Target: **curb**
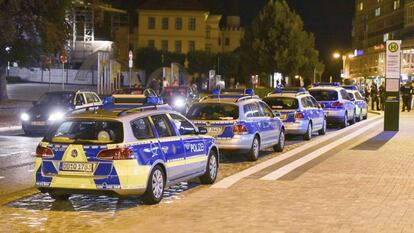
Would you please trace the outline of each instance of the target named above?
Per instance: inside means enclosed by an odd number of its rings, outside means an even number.
[[[6,127],[0,127],[0,132],[4,132],[16,130],[20,130],[23,128],[20,126],[10,126]]]

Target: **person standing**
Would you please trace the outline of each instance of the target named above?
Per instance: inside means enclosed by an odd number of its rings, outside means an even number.
[[[402,112],[406,111],[404,110],[407,109],[409,113],[411,110],[412,92],[413,89],[412,88],[410,83],[408,82],[403,86],[401,88],[401,92],[403,101]]]
[[[370,92],[370,88],[368,84],[365,85],[365,90],[364,91],[365,93],[364,94],[365,100],[368,104],[369,102]]]
[[[385,102],[386,94],[385,85],[383,81],[379,88],[379,92],[380,106],[382,111],[384,111],[385,107]]]
[[[371,109],[374,110],[375,104],[376,103],[377,110],[380,110],[379,106],[378,93],[378,88],[376,84],[376,83],[373,82],[371,88]]]
[[[162,87],[164,88],[169,86],[169,82],[167,81],[165,77],[163,78]]]

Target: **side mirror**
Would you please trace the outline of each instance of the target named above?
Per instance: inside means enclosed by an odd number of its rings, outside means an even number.
[[[204,135],[208,133],[207,129],[203,127],[198,127],[198,134]]]
[[[281,113],[278,111],[273,111],[273,113],[275,116],[276,117],[281,117]]]

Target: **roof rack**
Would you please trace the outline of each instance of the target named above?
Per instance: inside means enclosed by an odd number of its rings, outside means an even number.
[[[172,108],[170,106],[166,104],[161,104],[163,105],[145,105],[138,107],[123,110],[117,114],[119,115],[117,116],[124,116],[130,113],[143,112],[143,111],[158,110],[168,110]]]

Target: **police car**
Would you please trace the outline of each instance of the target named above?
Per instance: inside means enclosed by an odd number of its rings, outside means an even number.
[[[192,105],[187,114],[187,118],[191,120],[198,126],[207,128],[208,134],[215,137],[219,146],[220,150],[230,151],[234,153],[238,152],[245,153],[248,160],[253,161],[258,159],[260,149],[271,147],[276,151],[283,151],[285,143],[285,130],[282,122],[272,111],[266,103],[261,100],[250,89],[250,93],[245,94],[227,95],[223,95],[217,90],[213,95],[207,96],[200,100],[200,102]]]
[[[368,118],[368,104],[365,99],[358,90],[356,86],[352,85],[347,85],[345,86],[341,86],[344,87],[350,96],[354,103],[356,107],[356,119],[357,121],[361,121]]]
[[[304,140],[310,140],[313,134],[317,132],[320,136],[326,134],[326,128],[327,124],[325,114],[319,103],[303,88],[287,89],[287,88],[274,90],[276,91],[269,94],[263,99],[274,111],[278,111],[282,120],[286,130],[286,134],[299,135],[303,135]]]
[[[336,83],[320,83],[316,84],[313,84],[313,87],[309,89],[310,94],[320,103],[324,110],[326,114],[328,123],[337,123],[343,128],[348,126],[348,124],[354,124],[356,120],[356,107],[351,98],[348,94],[346,90]]]
[[[88,90],[79,90],[77,91],[60,91],[48,92],[42,95],[39,100],[33,102],[33,107],[21,114],[22,127],[26,135],[29,135],[35,133],[45,133],[51,125],[58,121],[62,120],[65,115],[75,110],[97,108],[102,106],[102,101],[96,93]]]
[[[113,96],[108,96],[104,98],[103,103],[103,109],[124,108],[131,108],[140,106],[144,105],[147,99],[147,97],[158,97],[158,96],[154,90],[150,89],[120,89],[122,90],[118,90],[111,95]],[[162,102],[161,100],[159,104],[163,103]]]
[[[187,180],[198,177],[203,184],[213,184],[217,176],[219,161],[219,153],[218,148],[213,137],[205,135],[206,129],[198,128],[183,116],[166,105],[149,105],[157,102],[149,98],[146,105],[138,108],[119,110],[101,110],[80,113],[69,116],[61,123],[54,126],[40,143],[36,150],[35,168],[34,173],[36,187],[42,192],[49,193],[52,198],[59,199],[67,199],[71,194],[80,193],[128,195],[142,195],[144,203],[157,204],[162,198],[165,187]]]

